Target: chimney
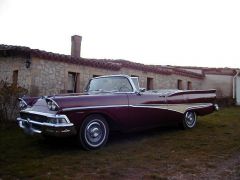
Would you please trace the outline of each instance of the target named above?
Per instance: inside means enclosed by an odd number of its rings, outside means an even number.
[[[81,46],[82,37],[77,35],[73,35],[71,38],[71,56],[75,57],[76,58],[80,58]]]

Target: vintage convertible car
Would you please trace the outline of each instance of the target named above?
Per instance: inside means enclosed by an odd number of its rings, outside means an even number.
[[[20,106],[22,109],[20,112],[20,117],[17,118],[19,125],[26,132],[32,134],[41,134],[45,136],[77,136],[80,143],[84,148],[89,150],[93,149],[97,149],[105,145],[108,139],[109,130],[113,130],[126,131],[156,127],[162,124],[176,124],[180,125],[185,129],[192,129],[196,124],[197,116],[205,115],[211,113],[219,107],[215,104],[216,94],[215,90],[159,90],[147,91],[139,88],[138,78],[125,75],[112,75],[110,76],[103,76],[91,79],[86,87],[85,92],[81,94],[67,94],[36,98],[24,97],[20,99]]]

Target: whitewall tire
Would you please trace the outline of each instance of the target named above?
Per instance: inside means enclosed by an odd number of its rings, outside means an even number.
[[[195,112],[191,111],[187,111],[184,115],[183,121],[182,124],[184,129],[191,129],[195,127],[197,122],[197,117]]]
[[[80,129],[79,136],[80,142],[82,146],[85,150],[93,150],[98,149],[104,146],[106,143],[108,139],[109,131],[109,127],[107,122],[103,116],[99,115],[89,115],[84,121]]]

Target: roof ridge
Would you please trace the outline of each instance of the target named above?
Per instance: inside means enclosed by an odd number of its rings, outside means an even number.
[[[81,58],[83,57],[78,58],[68,55],[57,53],[50,52],[43,50],[37,49],[33,49],[29,47],[25,46],[20,46],[10,45],[0,44],[0,50],[12,50],[17,52],[19,51],[24,53],[28,53],[32,56],[45,59],[47,58],[48,60],[64,62],[83,65],[88,66],[100,68],[104,69],[119,70],[123,67],[132,68],[137,70],[153,72],[154,73],[168,75],[175,74],[196,78],[202,78],[205,76],[203,75],[198,75],[190,71],[178,70],[169,70],[169,67],[165,67],[158,65],[148,65],[140,63],[127,60],[119,59],[103,59],[85,58]]]

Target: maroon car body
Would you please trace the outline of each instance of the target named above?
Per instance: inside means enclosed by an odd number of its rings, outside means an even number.
[[[164,124],[179,124],[186,129],[193,128],[196,124],[196,116],[201,116],[211,113],[219,107],[215,104],[216,94],[216,90],[188,90],[184,91],[176,90],[166,90],[144,91],[139,88],[138,81],[135,79],[125,75],[114,75],[112,76],[105,76],[94,78],[89,82],[85,93],[79,94],[68,94],[37,98],[30,98],[24,97],[20,99],[23,103],[19,119],[18,117],[19,126],[27,132],[32,134],[37,133],[45,135],[58,136],[62,136],[77,135],[78,139],[85,149],[96,149],[103,146],[107,141],[109,130],[129,131],[139,129],[155,127]]]

